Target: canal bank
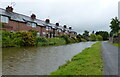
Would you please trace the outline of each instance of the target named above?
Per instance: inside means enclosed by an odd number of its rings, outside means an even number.
[[[67,61],[67,63],[61,66],[59,66],[58,70],[55,71],[50,74],[53,75],[103,75],[103,64],[101,55],[100,42],[98,42],[96,43],[90,47],[85,49],[80,53],[74,56],[71,60],[72,61]]]
[[[59,46],[45,47],[24,47],[18,48],[20,47],[7,48],[3,48],[3,57],[2,61],[3,66],[2,67],[3,71],[3,75],[48,75],[52,72],[58,69],[59,66],[64,64],[67,62],[65,61],[71,60],[71,58],[75,55],[76,55],[86,48],[90,47],[96,42],[80,42],[82,43],[78,43],[66,45]]]

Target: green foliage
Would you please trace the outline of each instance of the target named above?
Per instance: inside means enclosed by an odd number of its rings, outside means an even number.
[[[110,33],[111,36],[113,36],[113,34],[118,33],[119,29],[120,31],[120,25],[119,27],[120,22],[116,16],[114,19],[113,17],[110,23],[111,24],[110,27],[112,29]]]
[[[84,35],[82,35],[85,40],[89,41],[89,31],[85,30],[83,34]]]
[[[37,35],[37,31],[36,31],[33,29],[30,30],[30,31],[33,35],[35,38]]]
[[[54,45],[61,45],[65,44],[74,43],[78,42],[78,39],[75,37],[70,38],[69,36],[64,36],[66,35],[59,37],[50,38],[46,39],[45,37],[37,37],[36,35],[36,31],[32,30],[33,31],[19,31],[15,33],[7,31],[2,31],[2,47],[13,47],[28,46],[37,46],[35,45],[39,46],[43,46]]]
[[[66,42],[66,44],[72,43],[72,41],[69,36],[64,35],[60,37],[63,38]]]
[[[120,47],[120,43],[111,43],[114,45],[118,47]]]
[[[71,37],[73,43],[80,42],[79,40],[81,40],[81,38],[78,39],[77,37]]]
[[[103,64],[100,53],[100,42],[95,43],[97,44],[92,45],[92,47],[87,48],[80,53],[74,56],[71,61],[69,61],[65,64],[61,66],[60,66],[58,70],[51,73],[51,75],[103,75]]]
[[[19,36],[17,37],[22,39],[21,40],[20,43],[21,41],[20,46],[35,46],[35,44],[36,46],[35,41],[36,43],[34,35],[30,32],[24,31],[22,31],[17,33]],[[22,35],[22,37],[19,37],[20,36]],[[17,36],[17,35],[16,34],[16,36]]]
[[[44,37],[38,37],[36,38],[37,42],[48,42],[48,40]]]
[[[106,31],[98,31],[94,34],[99,35],[101,35],[103,38],[103,40],[108,40],[109,36],[109,33]]]
[[[49,38],[47,39],[49,42],[54,44],[55,45],[61,45],[66,44],[66,42],[63,38],[55,37],[53,38]]]
[[[83,42],[87,42],[87,40],[83,38],[81,38],[82,43]]]
[[[102,41],[103,39],[104,38],[100,35],[97,35],[96,40],[98,41]]]
[[[14,46],[13,39],[13,34],[10,32],[6,31],[2,31],[2,46],[5,47],[10,47]]]
[[[8,47],[21,46],[35,46],[35,38],[31,32],[23,31],[19,31],[15,33],[7,31],[2,31],[2,46],[4,47]]]
[[[90,41],[96,41],[96,35],[95,34],[91,34],[90,37]]]
[[[81,35],[79,33],[76,37],[80,43],[82,40],[81,39]]]

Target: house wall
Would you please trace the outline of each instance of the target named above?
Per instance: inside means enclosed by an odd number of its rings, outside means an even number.
[[[42,27],[36,26],[36,28],[30,27],[32,26],[27,26],[27,24],[22,22],[20,22],[9,20],[9,23],[2,23],[4,26],[5,27],[1,30],[10,31],[28,31],[32,29],[33,29],[39,32],[40,34],[41,28]]]
[[[52,29],[50,30],[46,30],[46,27],[35,26],[37,27],[35,28],[34,28],[31,26],[27,26],[27,23],[15,21],[9,19],[9,23],[1,23],[4,24],[5,27],[1,29],[3,30],[8,31],[28,31],[32,29],[33,29],[39,32],[41,37],[42,36],[49,38],[51,37],[55,37],[63,35],[70,35],[71,37],[75,37],[76,35],[77,34],[69,33],[65,33],[64,31],[58,32],[57,29],[50,28]]]

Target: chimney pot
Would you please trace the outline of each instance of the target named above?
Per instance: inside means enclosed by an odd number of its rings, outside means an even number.
[[[72,28],[73,27],[69,27],[70,31]]]
[[[65,26],[64,24],[64,28],[67,28],[66,24]]]
[[[50,23],[50,20],[48,19],[45,20],[46,23]]]
[[[32,14],[31,17],[32,19],[36,19],[36,15],[34,14]]]
[[[59,26],[59,23],[56,23],[56,26]]]
[[[8,6],[7,8],[6,6],[6,11],[9,12],[13,12],[13,10],[12,6]]]

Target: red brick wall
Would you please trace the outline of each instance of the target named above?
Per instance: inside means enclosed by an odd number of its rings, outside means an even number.
[[[36,28],[30,27],[32,26],[27,26],[26,23],[20,22],[9,20],[9,23],[8,24],[4,23],[3,23],[5,26],[6,27],[1,29],[3,30],[12,31],[28,31],[32,29],[33,29],[39,32],[40,34],[40,36],[46,36],[50,37],[50,32],[53,32],[53,29],[52,29],[48,31],[47,32],[46,27],[44,27],[36,26]],[[55,31],[55,36],[64,35],[69,35],[73,37],[77,36],[76,35],[76,34],[71,33],[67,33],[63,32],[64,31],[58,32],[56,29]],[[43,35],[43,32],[45,32],[45,35]],[[48,34],[48,35],[47,36],[47,34]]]
[[[9,20],[9,23],[8,24],[4,23],[1,23],[6,27],[2,29],[8,31],[28,31],[32,29],[33,29],[39,32],[41,31],[41,27],[37,26],[35,27],[37,28],[30,27],[32,26],[27,26],[27,24],[22,22],[20,22]]]

